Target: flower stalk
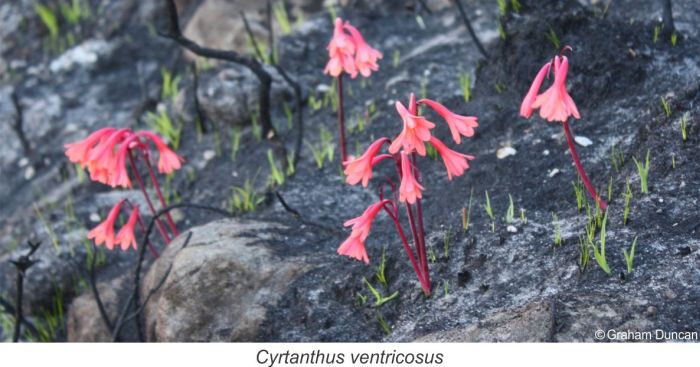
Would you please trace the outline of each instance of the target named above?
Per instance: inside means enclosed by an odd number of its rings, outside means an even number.
[[[602,211],[606,211],[607,207],[607,203],[599,196],[589,179],[580,161],[580,159],[576,150],[574,138],[569,125],[567,121],[562,122],[568,145],[578,173],[584,185],[591,196],[596,202]]]

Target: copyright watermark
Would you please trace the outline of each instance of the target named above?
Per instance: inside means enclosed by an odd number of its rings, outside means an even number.
[[[651,331],[649,331],[615,330],[617,329],[602,330],[600,329],[594,332],[595,339],[601,341],[605,340],[612,341],[699,341],[698,332],[692,331],[681,331],[681,332],[658,329]]]

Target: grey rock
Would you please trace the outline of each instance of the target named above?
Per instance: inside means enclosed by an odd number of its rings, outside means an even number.
[[[112,341],[112,335],[100,313],[96,300],[92,292],[89,290],[74,299],[68,308],[66,324],[66,330],[68,342],[108,342]],[[97,284],[98,291],[108,317],[112,320],[116,320],[118,312],[120,311],[119,306],[120,297],[125,292],[121,292],[129,282],[127,276],[120,276],[105,282],[101,282]]]
[[[228,124],[241,124],[250,120],[250,116],[258,110],[259,100],[259,82],[252,72],[241,66],[236,65],[219,70],[214,73],[208,73],[201,76],[200,85],[197,91],[201,107],[207,117],[215,121]],[[278,73],[271,68],[266,69],[272,75],[273,79],[271,94],[271,101],[290,100],[293,93],[290,87],[286,84]],[[180,111],[185,109],[182,105],[176,109]],[[183,100],[190,100],[189,96]]]
[[[267,223],[238,220],[222,220],[191,229],[192,236],[187,248],[182,248],[187,235],[183,234],[172,242],[161,256],[152,266],[142,284],[142,299],[157,286],[170,267],[170,272],[161,287],[154,295],[146,308],[145,314],[148,341],[253,341],[265,316],[267,307],[274,304],[281,293],[306,267],[300,259],[278,257],[265,245],[279,226]]]

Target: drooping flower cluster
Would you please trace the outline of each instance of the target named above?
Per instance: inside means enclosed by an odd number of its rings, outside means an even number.
[[[580,119],[580,115],[576,105],[568,93],[566,87],[566,81],[568,70],[568,61],[567,57],[558,55],[551,61],[542,66],[531,86],[521,105],[520,111],[520,115],[529,119],[535,109],[539,109],[540,116],[550,122],[555,121],[564,122],[572,116],[577,119]],[[545,92],[538,94],[545,78],[554,64],[554,80],[552,84]]]
[[[133,206],[129,217],[126,224],[125,223],[116,235],[114,230],[115,222],[119,215],[126,200],[121,200],[111,209],[106,219],[91,230],[88,234],[88,239],[93,239],[96,245],[105,245],[107,249],[112,250],[117,244],[124,252],[130,248],[137,249],[137,242],[135,237],[134,228],[136,224],[140,219],[139,210],[137,206]]]
[[[368,45],[359,31],[347,21],[343,22],[341,18],[336,18],[334,29],[333,36],[327,47],[329,55],[329,60],[323,72],[337,78],[344,72],[348,74],[353,78],[357,77],[358,72],[365,77],[369,77],[373,71],[377,71],[378,67],[377,60],[382,58],[382,53]]]
[[[127,159],[131,167],[131,173],[137,180],[150,210],[155,216],[156,210],[146,190],[144,181],[135,165],[136,158],[142,158],[148,170],[150,178],[162,207],[167,206],[151,164],[151,142],[158,152],[157,168],[160,173],[169,174],[181,168],[183,158],[177,154],[157,135],[149,131],[136,131],[107,127],[94,132],[84,139],[70,144],[65,145],[65,153],[69,160],[88,170],[91,180],[115,187],[132,188],[132,183],[127,166]],[[89,232],[88,238],[94,240],[96,245],[104,244],[110,251],[117,244],[124,250],[138,247],[134,232],[134,225],[141,220],[138,207],[132,206],[131,214],[127,222],[118,233],[114,235],[114,223],[122,208],[123,201],[115,205],[105,220]],[[155,220],[157,227],[166,243],[170,242],[171,235],[178,236],[178,231],[170,214],[166,213],[170,233],[159,219]]]
[[[66,155],[71,162],[79,164],[83,168],[87,168],[91,179],[111,186],[128,188],[132,186],[126,167],[126,160],[130,149],[141,149],[148,153],[148,141],[152,142],[159,153],[158,172],[168,174],[181,168],[182,158],[169,148],[167,144],[157,135],[148,131],[142,131],[134,132],[129,129],[117,129],[108,127],[99,130],[91,134],[86,138],[80,141],[65,145]]]
[[[445,120],[449,127],[454,141],[459,144],[462,136],[469,137],[474,136],[474,130],[478,125],[477,118],[455,114],[438,102],[426,99],[417,102],[411,93],[408,109],[398,100],[395,105],[403,124],[403,129],[393,140],[383,137],[372,143],[364,154],[357,158],[344,163],[347,183],[354,185],[360,183],[366,188],[373,174],[373,167],[381,161],[389,159],[394,161],[400,183],[397,193],[395,189],[396,185],[389,178],[388,184],[392,192],[391,198],[384,198],[383,188],[380,192],[380,201],[369,206],[361,216],[345,222],[345,226],[352,226],[352,232],[338,249],[337,253],[368,263],[369,261],[365,245],[373,220],[383,208],[395,224],[401,240],[425,293],[430,295],[430,285],[426,253],[421,204],[422,193],[425,189],[421,182],[420,173],[417,166],[417,155],[426,156],[426,143],[431,144],[440,155],[447,171],[448,179],[462,175],[469,167],[469,161],[474,159],[473,156],[460,153],[449,148],[429,131],[436,125],[417,113],[418,105],[424,105],[434,110]],[[416,248],[415,255],[408,242],[400,223],[398,208],[401,203],[407,206],[408,219]],[[386,153],[379,154],[385,144],[389,145]]]
[[[576,105],[566,89],[566,81],[569,65],[567,57],[563,55],[558,55],[541,67],[522,102],[520,109],[520,115],[529,119],[535,109],[539,109],[540,117],[550,122],[555,121],[561,122],[566,136],[568,145],[577,170],[584,185],[597,204],[603,211],[607,208],[607,204],[597,193],[584,170],[575,147],[573,134],[568,123],[570,117],[580,120],[580,114]],[[539,91],[546,77],[551,71],[554,75],[554,80],[552,84],[547,90],[539,95]],[[569,46],[565,46],[561,52],[573,49]]]

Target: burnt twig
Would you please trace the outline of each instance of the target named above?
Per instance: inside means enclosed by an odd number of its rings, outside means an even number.
[[[18,96],[14,90],[11,94],[11,98],[13,105],[15,109],[15,119],[14,124],[10,124],[17,135],[23,150],[25,156],[30,157],[32,152],[30,144],[24,132],[24,126],[23,111]]]
[[[30,248],[26,254],[21,256],[16,260],[12,260],[11,263],[15,266],[17,271],[16,286],[16,297],[14,314],[15,318],[15,324],[13,338],[13,342],[18,342],[20,337],[22,321],[24,319],[23,312],[23,290],[24,280],[27,270],[37,262],[30,257],[38,250],[41,242],[34,243],[28,240],[28,244]]]
[[[675,28],[672,11],[672,0],[661,0],[663,13],[663,23],[664,27],[663,28],[664,34],[669,35],[673,34],[675,32]]]
[[[95,299],[100,315],[104,322],[108,330],[112,333],[113,329],[113,325],[107,313],[98,290],[96,282],[96,261],[98,253],[97,247],[93,243],[93,254],[90,265],[89,270],[89,278],[92,293]]]
[[[321,223],[303,218],[300,212],[290,206],[284,199],[279,191],[274,191],[275,197],[276,197],[285,210],[294,216],[294,218],[300,221],[301,223],[319,228],[336,235],[343,235],[342,231],[332,227],[327,226]]]
[[[486,51],[484,47],[476,35],[460,0],[455,0],[456,5],[471,37],[480,52],[485,58],[489,58],[489,54]]]
[[[277,134],[271,122],[270,111],[270,94],[272,82],[272,78],[257,59],[246,55],[241,55],[233,51],[214,49],[201,46],[183,35],[180,28],[177,10],[174,0],[167,0],[167,7],[170,19],[168,33],[159,32],[161,36],[172,40],[188,50],[199,56],[232,62],[243,66],[249,69],[258,79],[260,83],[259,104],[260,121],[263,134],[268,140],[276,140]]]

